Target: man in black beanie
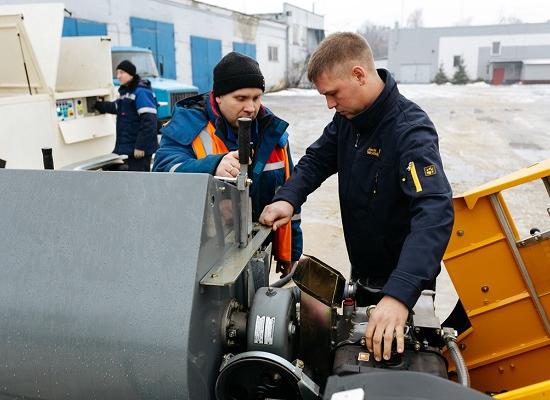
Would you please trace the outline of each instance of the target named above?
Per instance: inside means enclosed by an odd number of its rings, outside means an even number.
[[[113,152],[117,154],[124,154],[128,156],[126,163],[127,171],[149,171],[152,155],[158,147],[157,132],[157,102],[148,80],[142,80],[136,72],[136,66],[128,60],[123,60],[116,68],[116,76],[120,83],[119,92],[119,98],[113,102],[97,102],[95,108],[102,113],[117,114],[116,131],[116,143]]]
[[[253,119],[251,134],[252,145],[251,176],[253,182],[250,191],[253,208],[253,220],[257,221],[263,207],[271,202],[277,188],[287,180],[293,168],[288,142],[287,123],[276,116],[261,104],[261,98],[265,88],[265,80],[256,60],[236,52],[230,52],[215,67],[213,73],[213,90],[207,93],[183,100],[177,103],[170,122],[161,129],[162,137],[159,149],[155,157],[153,171],[206,173],[223,177],[236,177],[240,167],[237,148],[238,144],[237,136],[238,118],[248,117]],[[285,274],[289,272],[292,264],[300,258],[302,251],[302,235],[300,226],[299,209],[292,220],[273,234],[274,255],[277,261],[277,270]]]

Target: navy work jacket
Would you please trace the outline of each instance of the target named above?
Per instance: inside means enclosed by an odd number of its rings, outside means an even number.
[[[137,74],[132,81],[127,85],[121,85],[119,88],[119,96],[114,102],[96,102],[96,108],[103,113],[117,114],[116,127],[116,143],[113,152],[117,154],[122,154],[133,156],[135,149],[143,150],[146,155],[151,155],[158,149],[157,128],[157,102],[148,80],[141,80]]]
[[[400,94],[395,81],[386,70],[377,70],[385,85],[383,91],[372,105],[349,120],[337,113],[326,127],[321,137],[308,148],[296,167],[292,176],[276,194],[273,200],[285,200],[299,208],[305,201],[307,196],[332,174],[338,173],[340,206],[346,245],[352,267],[352,277],[366,279],[369,283],[382,288],[382,292],[399,300],[412,310],[422,290],[430,287],[440,270],[440,263],[448,242],[454,219],[451,188],[444,173],[438,147],[438,137],[434,126],[424,111],[417,105]]]

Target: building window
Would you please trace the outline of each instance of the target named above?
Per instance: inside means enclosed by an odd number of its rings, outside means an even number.
[[[501,53],[501,43],[499,42],[492,42],[491,53],[491,55],[500,55]]]
[[[274,46],[268,46],[268,60],[278,62],[278,47]]]
[[[461,61],[461,56],[459,55],[455,55],[453,58],[453,67],[458,67],[460,65]]]

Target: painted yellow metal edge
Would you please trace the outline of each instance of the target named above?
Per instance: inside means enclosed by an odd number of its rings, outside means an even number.
[[[498,394],[494,396],[495,399],[516,400],[536,400],[543,399],[545,400],[550,399],[550,380],[546,380],[548,381],[541,382],[531,385],[517,389],[504,393]]]
[[[473,209],[478,199],[485,196],[496,193],[515,186],[538,179],[541,179],[550,175],[550,159],[548,159],[519,170],[510,174],[487,183],[464,193],[458,197],[463,197],[469,209]]]

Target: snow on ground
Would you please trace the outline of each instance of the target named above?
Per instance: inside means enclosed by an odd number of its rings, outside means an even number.
[[[282,97],[297,96],[318,96],[319,94],[316,90],[312,89],[311,89],[290,88],[292,89],[283,90],[275,92],[269,93],[268,96],[273,97],[284,96]]]

